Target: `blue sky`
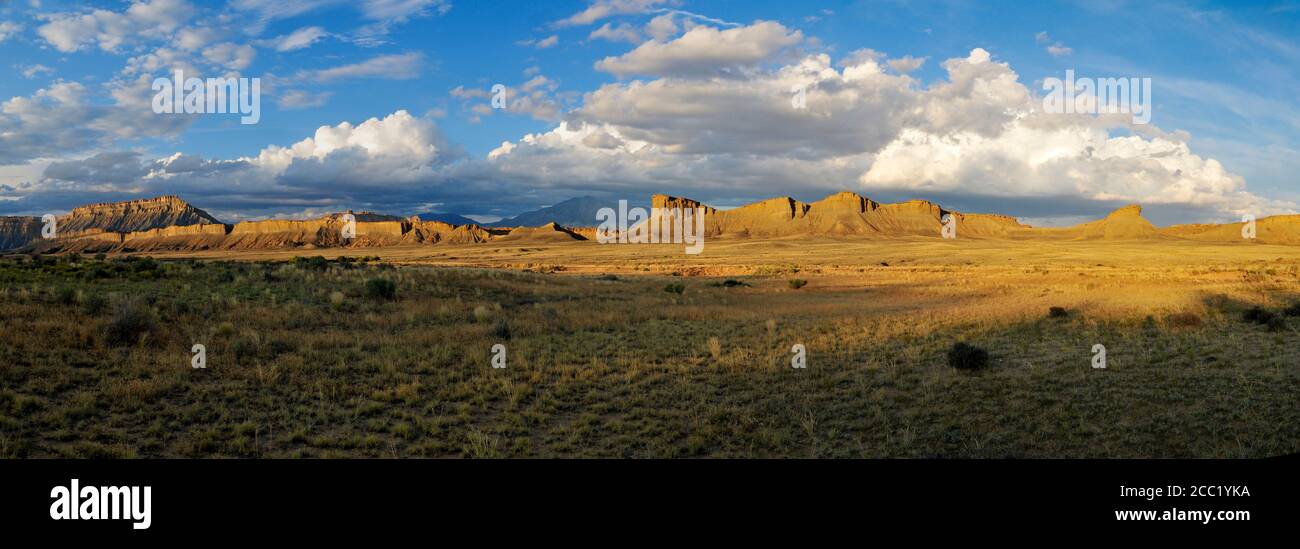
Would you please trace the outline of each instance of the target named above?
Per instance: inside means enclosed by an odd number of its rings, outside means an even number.
[[[0,1],[0,112],[0,214],[59,212],[81,203],[175,193],[227,219],[302,216],[349,208],[401,213],[438,210],[492,218],[583,195],[635,199],[656,191],[681,194],[726,207],[780,194],[811,200],[844,188],[884,201],[926,197],[960,210],[1008,213],[1046,224],[1071,223],[1129,202],[1142,202],[1157,224],[1232,220],[1243,214],[1294,213],[1300,193],[1294,174],[1300,172],[1300,4],[1293,2],[1012,2],[596,0],[567,1],[357,0],[70,2]],[[1068,70],[1090,77],[1151,77],[1155,96],[1150,126],[1037,113],[1042,80]],[[263,81],[261,120],[249,126],[228,115],[170,116],[151,113],[147,83],[179,66],[205,77],[235,75]],[[790,82],[809,88],[808,118],[790,118],[779,110]],[[497,83],[510,87],[510,109],[491,110],[489,90]]]

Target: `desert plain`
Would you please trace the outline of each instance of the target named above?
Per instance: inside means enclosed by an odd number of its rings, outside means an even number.
[[[498,242],[369,248],[267,249],[9,256],[0,260],[0,455],[8,457],[746,457],[986,458],[1011,457],[1265,457],[1300,452],[1300,257],[1296,247],[1247,241],[1011,239],[908,237],[880,239],[804,235],[772,238],[710,238],[702,255],[685,255],[680,244],[598,244],[588,241]],[[954,368],[947,356],[958,342],[987,351],[981,369]],[[806,348],[804,368],[792,368],[793,346]],[[205,346],[204,368],[193,368],[194,344]],[[504,368],[494,368],[494,345],[504,345]],[[1105,368],[1097,368],[1095,345],[1105,347]]]

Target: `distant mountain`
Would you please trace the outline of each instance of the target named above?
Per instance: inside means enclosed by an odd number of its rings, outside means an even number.
[[[436,221],[453,225],[466,225],[473,224],[483,226],[482,224],[466,217],[452,213],[430,213],[420,213],[415,215],[422,221]]]
[[[596,215],[601,208],[617,208],[618,200],[599,199],[588,196],[566,200],[551,206],[485,225],[491,227],[540,227],[552,222],[567,227],[591,227],[600,225]],[[633,204],[629,207],[636,206],[644,207],[645,204]]]
[[[367,212],[355,213],[355,232],[346,231],[341,212],[307,220],[266,220],[224,224],[176,197],[168,197],[78,207],[57,220],[58,235],[48,240],[41,237],[42,219],[31,216],[0,217],[0,249],[33,252],[146,252],[344,247],[355,248],[496,242],[546,244],[596,240],[596,212],[603,207],[617,208],[617,203],[585,196],[492,224],[511,228],[486,228],[481,225],[399,217]],[[941,238],[945,217],[955,218],[958,238],[1136,241],[1151,240],[1184,240],[1244,244],[1300,244],[1300,215],[1273,216],[1257,220],[1255,240],[1242,238],[1242,224],[1199,224],[1157,228],[1141,216],[1141,205],[1123,206],[1101,220],[1063,228],[1033,228],[1005,215],[955,212],[921,199],[887,205],[848,191],[805,203],[788,196],[774,198],[723,211],[691,199],[654,194],[649,204],[662,210],[690,209],[703,212],[703,234],[709,238],[773,238],[808,236],[895,239],[918,237]],[[629,234],[649,236],[644,225],[629,226]],[[671,232],[677,230],[670,224],[660,226]],[[467,221],[458,215],[451,220]]]

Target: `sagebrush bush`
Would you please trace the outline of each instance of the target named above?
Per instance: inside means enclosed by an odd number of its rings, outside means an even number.
[[[367,281],[366,286],[366,295],[371,298],[390,300],[396,299],[396,285],[393,281],[383,278],[372,278]]]
[[[1258,324],[1265,327],[1269,331],[1276,332],[1285,330],[1286,326],[1286,322],[1283,317],[1271,311],[1255,306],[1248,310],[1243,315],[1243,320]]]
[[[98,316],[104,312],[108,306],[107,300],[102,296],[96,293],[91,293],[84,296],[82,303],[85,313],[90,316]]]
[[[801,279],[789,279],[788,282],[788,286],[792,289],[799,289],[807,285],[807,280]]]
[[[509,340],[512,335],[511,329],[508,323],[505,319],[498,319],[495,323],[491,332],[491,335],[499,339]]]
[[[1049,308],[1049,318],[1064,318],[1069,316],[1068,312],[1064,307],[1054,306]]]
[[[988,352],[984,349],[962,342],[956,342],[947,354],[948,364],[953,368],[965,370],[978,370],[986,367],[988,363]]]
[[[670,283],[665,286],[664,291],[669,293],[673,293],[679,295],[683,294],[685,289],[684,284],[678,283]]]
[[[1270,318],[1274,316],[1274,314],[1258,306],[1256,306],[1249,309],[1243,313],[1243,318],[1245,321],[1263,324],[1267,323]]]
[[[1170,325],[1176,327],[1198,327],[1202,325],[1202,319],[1194,313],[1190,312],[1181,312],[1169,316],[1167,320]]]
[[[137,344],[143,336],[155,329],[155,319],[153,310],[142,301],[135,299],[125,299],[115,305],[112,316],[104,328],[105,342],[111,346],[123,346]]]

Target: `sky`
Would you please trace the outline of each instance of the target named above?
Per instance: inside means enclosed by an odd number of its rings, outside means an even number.
[[[350,0],[108,1],[0,0],[0,141],[0,215],[59,213],[81,204],[175,194],[225,220],[308,217],[341,210],[457,213],[488,221],[581,196],[641,201],[654,192],[684,196],[725,208],[787,194],[808,202],[845,189],[885,202],[924,198],[959,211],[1004,213],[1038,225],[1065,225],[1096,218],[1123,204],[1138,203],[1156,224],[1239,221],[1241,216],[1295,213],[1300,207],[1300,2],[1130,2],[1119,0],[1064,2],[852,0],[831,1],[705,0]],[[187,77],[259,79],[260,118],[243,125],[238,114],[157,114],[154,82],[179,70]],[[1044,104],[1045,79],[1064,78],[1067,70],[1086,78],[1150,78],[1152,105],[1147,125],[1128,114],[1055,113]]]

